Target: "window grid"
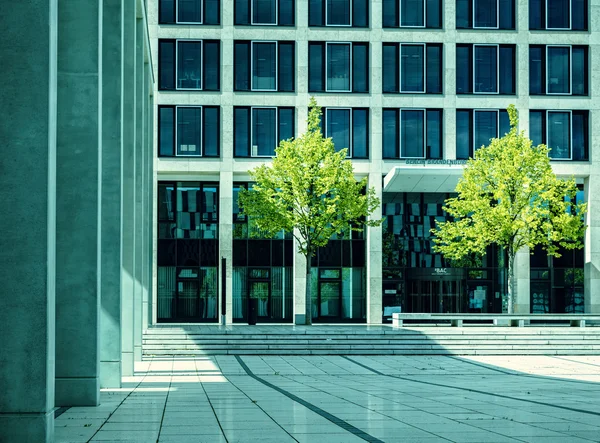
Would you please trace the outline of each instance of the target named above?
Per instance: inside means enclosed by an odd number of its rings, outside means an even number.
[[[179,6],[180,0],[175,0],[175,20],[176,24],[203,24],[203,18],[204,20],[203,11],[204,4],[203,0],[198,0],[199,6],[200,16],[200,20],[198,21],[189,22],[185,21],[179,21]]]
[[[398,135],[400,147],[399,158],[402,159],[426,159],[427,157],[426,147],[427,133],[427,110],[424,108],[401,108],[398,114]],[[421,157],[407,156],[403,156],[404,144],[402,141],[402,113],[408,111],[418,111],[422,112],[423,124],[423,141],[422,150],[423,154]]]
[[[500,60],[499,56],[500,52],[499,44],[492,45],[486,44],[473,44],[473,71],[472,73],[473,77],[472,81],[473,87],[473,94],[499,94],[499,82]],[[488,48],[491,47],[496,47],[496,67],[495,92],[485,91],[478,91],[478,83],[476,82],[477,76],[478,65],[477,60],[477,48]]]
[[[175,84],[176,90],[202,90],[203,88],[202,80],[203,72],[203,67],[204,47],[203,40],[185,39],[176,39],[175,42]],[[200,43],[201,47],[200,54],[200,59],[199,63],[200,69],[200,75],[196,82],[199,82],[199,87],[195,88],[184,88],[179,86],[179,42],[195,42]]]
[[[250,72],[251,76],[250,81],[250,90],[258,92],[269,92],[278,91],[278,80],[279,74],[278,55],[278,48],[279,46],[278,41],[272,41],[251,41],[250,48],[250,58],[251,68]],[[274,89],[259,89],[253,87],[254,81],[254,47],[255,43],[261,44],[262,43],[275,44],[275,84]]]
[[[573,142],[573,135],[572,110],[547,110],[545,115],[546,125],[546,129],[545,133],[546,141],[547,146],[552,149],[552,145],[551,147],[549,141],[550,123],[549,125],[550,118],[550,114],[569,114],[569,148],[568,146],[569,153],[568,157],[557,157],[559,158],[550,157],[552,161],[568,161],[572,160],[573,154],[573,148],[572,150]]]
[[[352,92],[352,80],[353,62],[352,58],[353,54],[352,47],[352,43],[348,42],[326,42],[325,47],[325,85],[325,92]],[[348,47],[349,56],[348,61],[348,67],[349,65],[348,74],[349,79],[348,84],[349,86],[347,90],[331,89],[331,91],[328,87],[329,74],[328,71],[329,62],[328,47],[331,45],[344,45]]]
[[[398,77],[399,81],[399,93],[411,93],[422,94],[426,93],[427,73],[427,49],[425,43],[404,43],[399,45],[399,67],[398,65],[399,73]],[[423,89],[420,91],[406,91],[402,89],[402,50],[403,46],[423,46],[422,70],[423,68]]]
[[[546,52],[546,68],[545,89],[546,95],[572,95],[573,72],[572,53],[572,45],[547,45],[545,50]],[[569,92],[549,92],[550,79],[549,74],[550,76],[550,65],[549,50],[552,48],[568,48],[569,52],[569,61],[568,59],[569,67],[569,77],[568,84]]]

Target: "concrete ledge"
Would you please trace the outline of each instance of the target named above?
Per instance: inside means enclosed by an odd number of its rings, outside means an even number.
[[[0,442],[26,442],[49,443],[54,441],[54,410],[46,413],[10,414],[0,414]]]
[[[508,323],[511,326],[524,327],[525,322],[536,321],[558,321],[569,322],[570,326],[575,327],[585,327],[587,321],[600,321],[600,315],[590,314],[486,314],[466,313],[462,314],[458,313],[452,314],[418,313],[392,313],[392,326],[396,328],[402,327],[405,320],[434,320],[449,321],[451,326],[458,327],[463,326],[463,320],[492,322],[495,325],[504,325]]]

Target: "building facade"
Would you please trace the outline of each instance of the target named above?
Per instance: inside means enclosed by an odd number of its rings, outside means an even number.
[[[491,247],[483,259],[452,263],[433,251],[430,230],[443,217],[442,203],[454,190],[467,158],[493,137],[500,137],[509,129],[507,106],[514,103],[519,112],[520,126],[534,142],[550,146],[553,169],[560,177],[575,177],[580,188],[578,196],[589,204],[585,248],[551,260],[541,251],[520,251],[517,258],[517,312],[600,312],[599,171],[597,126],[600,56],[600,4],[595,0],[459,0],[386,0],[375,2],[364,0],[154,0],[148,4],[149,28],[155,77],[153,271],[148,323],[193,322],[247,321],[247,298],[258,298],[258,322],[304,322],[304,263],[289,235],[271,239],[249,237],[253,225],[238,212],[237,192],[249,182],[248,170],[270,160],[279,141],[300,134],[306,129],[307,105],[312,95],[323,109],[322,129],[338,148],[346,147],[357,177],[367,177],[383,203],[372,218],[384,217],[384,224],[344,238],[335,238],[313,258],[313,321],[380,323],[400,308],[404,312],[503,312],[506,308],[506,273],[504,252]]]

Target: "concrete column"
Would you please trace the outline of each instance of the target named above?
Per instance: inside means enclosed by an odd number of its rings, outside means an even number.
[[[100,387],[121,387],[121,244],[122,237],[121,224],[121,178],[122,132],[121,122],[122,110],[122,44],[123,28],[121,0],[103,0],[102,82],[102,208],[101,235],[102,239],[101,256],[101,308],[100,329],[101,333],[100,348]]]
[[[150,187],[149,192],[149,210],[150,216],[148,221],[149,225],[149,231],[148,235],[149,249],[148,265],[149,269],[149,293],[148,297],[149,301],[147,316],[148,315],[148,322],[150,325],[154,323],[153,313],[155,300],[154,295],[156,290],[155,288],[156,280],[154,263],[156,259],[155,250],[156,246],[155,235],[155,223],[157,211],[156,206],[156,191],[157,181],[154,172],[154,161],[156,157],[156,144],[154,141],[154,116],[155,110],[154,101],[154,97],[152,94],[149,98],[149,130],[150,144],[149,149],[150,155],[148,161],[149,175],[148,173]],[[152,93],[154,86],[149,87]]]
[[[366,227],[366,275],[367,283],[366,288],[367,316],[366,321],[370,324],[382,324],[382,304],[382,227]],[[380,173],[370,173],[369,176],[368,186],[374,188],[377,196],[382,202],[382,177]],[[370,219],[375,220],[381,219],[382,215],[382,210],[381,205],[371,214]]]
[[[151,208],[149,199],[151,184],[151,179],[148,166],[150,158],[152,154],[152,137],[149,133],[149,114],[151,114],[149,107],[149,97],[150,71],[149,64],[145,62],[144,68],[142,105],[143,109],[143,146],[144,160],[142,165],[143,171],[143,204],[144,210],[143,214],[142,237],[143,258],[142,269],[143,273],[142,283],[143,281],[142,304],[142,331],[148,328],[149,290],[151,286],[149,269],[148,265],[150,258],[150,243],[148,239],[148,233],[150,228],[151,212]]]
[[[233,212],[233,175],[232,171],[221,171],[219,185],[219,203],[218,256],[218,264],[219,268],[218,283],[219,288],[217,304],[218,304],[219,321],[221,321],[221,300],[223,288],[221,282],[221,258],[226,258],[226,323],[230,325],[233,321],[232,313],[233,309],[232,295],[233,275],[232,269],[233,265],[233,220],[232,216]]]
[[[585,256],[584,267],[584,312],[591,314],[600,314],[600,174],[594,173],[585,179],[584,185],[585,197],[588,204],[588,209],[585,222],[587,226],[584,242],[584,252]]]
[[[514,305],[514,313],[529,314],[531,309],[530,306],[530,257],[531,257],[529,248],[524,248],[516,253],[514,268],[514,275],[516,279]]]
[[[57,159],[56,290],[56,385],[55,400],[57,406],[99,405],[99,319],[100,297],[100,251],[101,185],[102,77],[101,51],[102,45],[102,1],[74,2],[70,0],[59,0],[58,15],[59,25],[58,32]]]
[[[0,296],[0,328],[2,332],[2,344],[0,350],[0,442],[52,442],[54,430],[55,309],[56,127],[56,100],[57,0],[36,2],[18,2],[3,10],[0,20],[4,42],[11,42],[0,47],[0,57],[3,63],[3,82],[0,91],[0,102],[6,111],[0,122],[0,145],[3,155],[0,177],[0,198],[7,211],[0,220],[0,278],[3,296]]]
[[[122,305],[121,310],[122,372],[123,376],[133,376],[133,332],[134,254],[134,189],[135,185],[134,176],[135,118],[135,91],[134,87],[136,79],[135,66],[135,45],[136,11],[134,2],[128,1],[123,4],[123,109],[122,124],[123,136],[122,181],[122,260],[121,279]]]
[[[294,287],[293,291],[294,301],[294,323],[300,325],[304,325],[306,316],[306,302],[305,298],[306,282],[306,261],[304,255],[298,252],[298,243],[294,237],[293,243],[294,245],[294,258],[293,275]]]
[[[144,73],[144,35],[143,20],[138,18],[135,25],[135,124],[134,167],[134,246],[134,309],[133,328],[134,350],[134,361],[141,361],[142,351],[142,324],[143,270],[144,266],[143,247],[143,227],[144,219],[143,190],[143,164],[144,160],[143,119],[144,115],[143,108],[144,83],[143,79]]]

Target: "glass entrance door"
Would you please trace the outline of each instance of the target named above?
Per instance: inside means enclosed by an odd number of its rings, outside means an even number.
[[[269,281],[259,281],[251,280],[249,283],[249,295],[251,299],[257,299],[257,315],[259,319],[271,318],[271,307],[270,286]]]
[[[177,287],[177,318],[184,320],[198,319],[199,315],[199,286],[197,280],[179,280]]]
[[[452,313],[465,312],[464,300],[465,296],[462,290],[463,285],[461,280],[447,280],[438,279],[434,280],[408,280],[407,308],[406,312],[441,313]]]
[[[341,291],[341,282],[337,281],[320,281],[319,284],[318,311],[318,317],[325,319],[340,318]]]

